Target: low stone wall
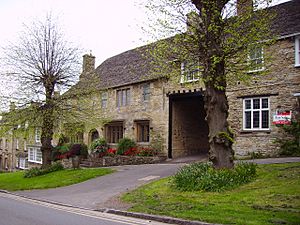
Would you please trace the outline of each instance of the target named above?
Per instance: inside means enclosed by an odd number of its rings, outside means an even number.
[[[97,158],[93,157],[88,159],[89,160],[85,160],[85,164],[88,163],[88,165],[86,166],[93,167],[105,167],[109,166],[128,165],[151,164],[158,163],[166,160],[166,157],[162,156],[155,156],[151,157],[141,156],[127,156],[117,155],[112,157],[108,156],[105,156],[101,158]]]

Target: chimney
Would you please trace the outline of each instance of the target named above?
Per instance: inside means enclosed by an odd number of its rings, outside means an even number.
[[[242,15],[248,12],[248,13],[253,11],[253,0],[237,0],[237,15]]]
[[[83,57],[83,66],[82,70],[83,69],[82,73],[89,73],[94,71],[95,69],[95,55],[94,57],[91,53],[89,54],[85,54]]]

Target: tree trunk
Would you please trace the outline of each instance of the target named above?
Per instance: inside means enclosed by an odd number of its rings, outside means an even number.
[[[204,68],[203,75],[205,86],[205,102],[206,118],[209,128],[209,145],[210,143],[209,157],[215,168],[231,168],[234,166],[232,145],[233,141],[233,136],[229,128],[227,120],[229,107],[226,95],[226,89],[225,60],[225,55],[223,46],[224,36],[224,22],[222,16],[222,11],[228,0],[193,0],[192,2],[199,11],[199,17],[198,32],[196,33],[198,42],[199,60]]]
[[[52,144],[53,135],[54,131],[53,132],[54,126],[54,121],[53,117],[54,109],[53,95],[54,85],[45,85],[46,93],[46,101],[43,107],[42,108],[42,130],[41,139],[42,145],[41,149],[42,153],[42,167],[46,167],[50,165],[52,165],[51,164]]]
[[[213,87],[207,86],[205,93],[205,100],[206,118],[209,128],[209,145],[210,143],[209,157],[210,161],[212,161],[215,168],[231,168],[234,166],[233,161],[233,157],[234,153],[232,149],[233,137],[232,133],[230,132],[227,120],[228,114],[228,103],[225,91],[219,90]]]

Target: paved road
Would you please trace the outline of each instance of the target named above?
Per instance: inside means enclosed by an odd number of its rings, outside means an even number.
[[[113,167],[118,171],[112,174],[97,178],[81,183],[65,187],[44,190],[21,191],[16,193],[36,199],[51,201],[92,209],[111,208],[126,210],[127,206],[118,201],[116,197],[122,193],[133,189],[148,182],[164,177],[172,175],[182,166],[189,162],[203,160],[207,160],[202,157],[187,157],[170,161],[166,164],[157,164]],[[291,162],[300,162],[300,157],[292,157],[290,158],[259,159],[249,160],[248,161],[260,164],[280,163]]]
[[[150,225],[162,225],[166,224],[157,222],[120,216],[104,213],[80,209],[76,209],[68,207],[60,206],[55,205],[26,199],[8,194],[0,193],[0,225],[125,225]]]
[[[174,174],[183,163],[177,163],[175,164],[156,164],[113,167],[118,170],[115,173],[100,177],[77,184],[65,187],[43,190],[22,191],[16,192],[16,193],[36,199],[52,201],[90,209],[109,208],[116,208],[113,206],[119,203],[113,204],[114,199],[113,197],[144,184],[160,178],[169,176]]]

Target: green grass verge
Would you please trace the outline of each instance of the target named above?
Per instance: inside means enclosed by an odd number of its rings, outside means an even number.
[[[162,215],[193,220],[203,221],[212,223],[250,225],[283,224],[300,225],[300,163],[289,163],[285,164],[259,165],[258,169],[258,176],[256,180],[252,182],[230,191],[225,191],[220,193],[195,191],[196,192],[182,192],[175,189],[171,182],[171,178],[165,178],[142,187],[132,192],[125,194],[122,198],[123,201],[133,204],[131,211]]]
[[[0,174],[0,189],[11,191],[24,190],[39,189],[43,189],[59,187],[65,186],[85,181],[89,179],[108,174],[113,172],[113,169],[103,168],[95,168],[90,169],[71,169],[58,171],[50,173],[40,176],[29,178],[24,178],[23,176],[24,172],[4,173]]]

